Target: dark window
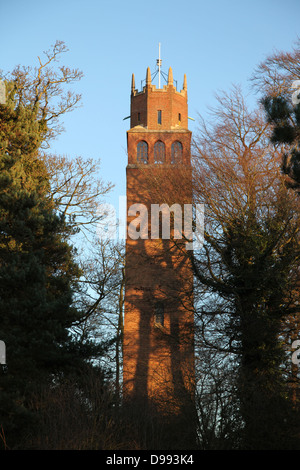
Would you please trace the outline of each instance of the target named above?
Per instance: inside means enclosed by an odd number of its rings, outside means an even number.
[[[183,149],[182,145],[179,141],[175,141],[172,145],[171,150],[171,162],[172,164],[176,163],[180,163],[182,161],[182,157]]]
[[[165,146],[163,142],[161,141],[157,141],[154,146],[154,162],[157,163],[164,163],[165,159]]]
[[[179,122],[181,122],[181,112],[180,114],[179,112],[178,117]]]
[[[156,324],[164,326],[164,304],[161,302],[157,302],[155,305],[155,310],[154,314],[155,318],[154,319]]]
[[[140,122],[140,113],[138,111],[138,122]]]
[[[148,161],[148,144],[144,141],[140,141],[137,145],[137,162],[140,163],[147,163]]]
[[[160,110],[158,110],[157,114],[158,112],[158,124],[162,124],[162,111]]]

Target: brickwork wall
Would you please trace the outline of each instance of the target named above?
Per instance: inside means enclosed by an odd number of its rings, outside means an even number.
[[[137,164],[137,146],[138,142],[143,141],[147,142],[148,146],[148,164],[154,164],[154,146],[157,141],[161,141],[165,144],[166,164],[171,164],[171,147],[173,142],[180,141],[183,147],[183,159],[182,163],[185,165],[190,165],[190,151],[191,133],[190,131],[182,130],[171,131],[161,130],[150,131],[142,128],[135,128],[127,131],[127,142],[128,160],[128,164]]]
[[[162,129],[166,130],[174,128],[177,126],[187,129],[188,127],[188,116],[187,95],[187,91],[177,91],[173,85],[165,85],[162,89],[157,89],[155,85],[146,85],[140,93],[136,92],[131,95],[131,128],[140,125],[148,129],[155,130]],[[161,125],[158,124],[157,115],[158,109],[162,111],[162,121]]]
[[[178,204],[191,203],[190,156],[191,133],[187,128],[187,95],[178,93],[172,85],[163,90],[154,90],[152,85],[147,87],[145,92],[132,96],[132,123],[137,123],[136,117],[139,112],[142,120],[147,121],[148,127],[137,124],[127,132],[128,158],[127,174],[127,208],[137,203],[143,203],[148,209],[148,239],[126,239],[126,284],[123,352],[124,356],[123,379],[125,395],[137,398],[142,397],[156,399],[170,407],[178,407],[186,394],[190,396],[194,389],[193,320],[193,297],[192,292],[193,278],[190,262],[184,247],[184,242],[179,240],[179,247],[175,248],[173,240],[151,239],[151,204],[162,204],[169,200],[169,196]],[[183,159],[179,166],[171,165],[171,146],[174,141],[181,141],[183,148]],[[165,143],[166,161],[163,165],[154,164],[153,150],[158,139]],[[148,164],[137,164],[137,145],[140,140],[145,140],[148,144],[149,157]],[[155,320],[155,304],[161,300],[164,305],[164,325],[157,324]],[[163,114],[162,126],[157,125],[157,109],[161,109]],[[127,218],[128,226],[139,214]],[[179,127],[178,122],[178,113],[181,113],[182,120]],[[185,170],[182,175],[180,168]]]

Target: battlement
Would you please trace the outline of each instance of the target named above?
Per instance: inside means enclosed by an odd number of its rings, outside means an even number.
[[[135,77],[132,73],[131,96],[131,111],[130,116],[131,128],[138,126],[153,130],[165,130],[177,128],[188,128],[187,86],[186,75],[184,75],[183,86],[179,92],[174,85],[172,67],[169,68],[167,84],[161,88],[157,88],[153,83],[152,85],[150,68],[148,66],[146,74],[146,84],[140,92],[135,88]]]
[[[170,87],[173,86],[173,89],[174,87],[176,93],[179,93],[185,96],[186,96],[187,92],[187,88],[186,75],[184,75],[183,86],[183,87],[179,92],[177,89],[175,85],[174,84],[173,76],[173,72],[171,67],[169,68],[167,84],[165,85],[161,88],[157,88],[153,83],[152,85],[150,68],[148,66],[147,70],[146,79],[146,84],[139,92],[139,90],[135,88],[135,77],[133,73],[132,76],[132,90],[131,88],[132,95],[136,96],[138,94],[145,93],[147,90],[147,86],[150,86],[152,92],[155,91],[162,92],[166,92],[170,91]]]

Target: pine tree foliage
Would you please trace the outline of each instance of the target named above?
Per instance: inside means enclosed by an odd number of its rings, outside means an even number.
[[[262,102],[265,109],[268,121],[273,127],[273,131],[271,141],[276,145],[281,145],[285,150],[282,163],[282,170],[286,177],[286,181],[289,187],[293,188],[299,195],[300,191],[300,105],[299,94],[300,92],[298,84],[300,79],[300,41],[299,38],[291,52],[276,52],[259,65],[253,77],[253,83],[261,95],[263,95]]]
[[[80,320],[82,313],[74,307],[74,295],[81,272],[75,261],[75,253],[69,241],[72,230],[63,216],[56,211],[54,200],[49,197],[50,185],[49,174],[44,161],[40,157],[40,149],[53,133],[48,124],[52,115],[55,121],[60,112],[50,107],[46,85],[38,82],[25,82],[26,75],[19,75],[18,79],[6,81],[6,103],[0,106],[0,332],[0,339],[6,343],[7,372],[0,375],[0,423],[10,445],[20,445],[30,429],[34,415],[31,411],[31,398],[44,386],[54,384],[61,375],[77,372],[99,350],[87,341],[80,344],[73,339],[71,325]],[[63,108],[59,105],[61,113]]]
[[[300,193],[300,109],[300,105],[298,104],[294,106],[282,97],[267,97],[262,100],[268,117],[268,121],[274,125],[271,141],[275,144],[283,144],[291,148],[284,154],[282,165],[282,170],[288,176],[287,184],[298,193]]]

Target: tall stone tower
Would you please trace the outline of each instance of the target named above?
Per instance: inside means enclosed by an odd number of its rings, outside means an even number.
[[[174,85],[172,69],[169,69],[167,84],[160,88],[152,84],[150,68],[146,74],[146,83],[141,92],[135,88],[135,78],[132,74],[130,128],[127,132],[128,164],[127,169],[127,214],[126,273],[123,360],[123,376],[124,398],[152,400],[163,410],[174,412],[182,407],[185,402],[193,397],[194,381],[192,272],[184,238],[183,206],[192,204],[190,151],[191,133],[188,128],[187,84],[185,75],[182,88],[179,92]],[[170,232],[162,232],[170,224]],[[182,228],[181,237],[175,229]]]

